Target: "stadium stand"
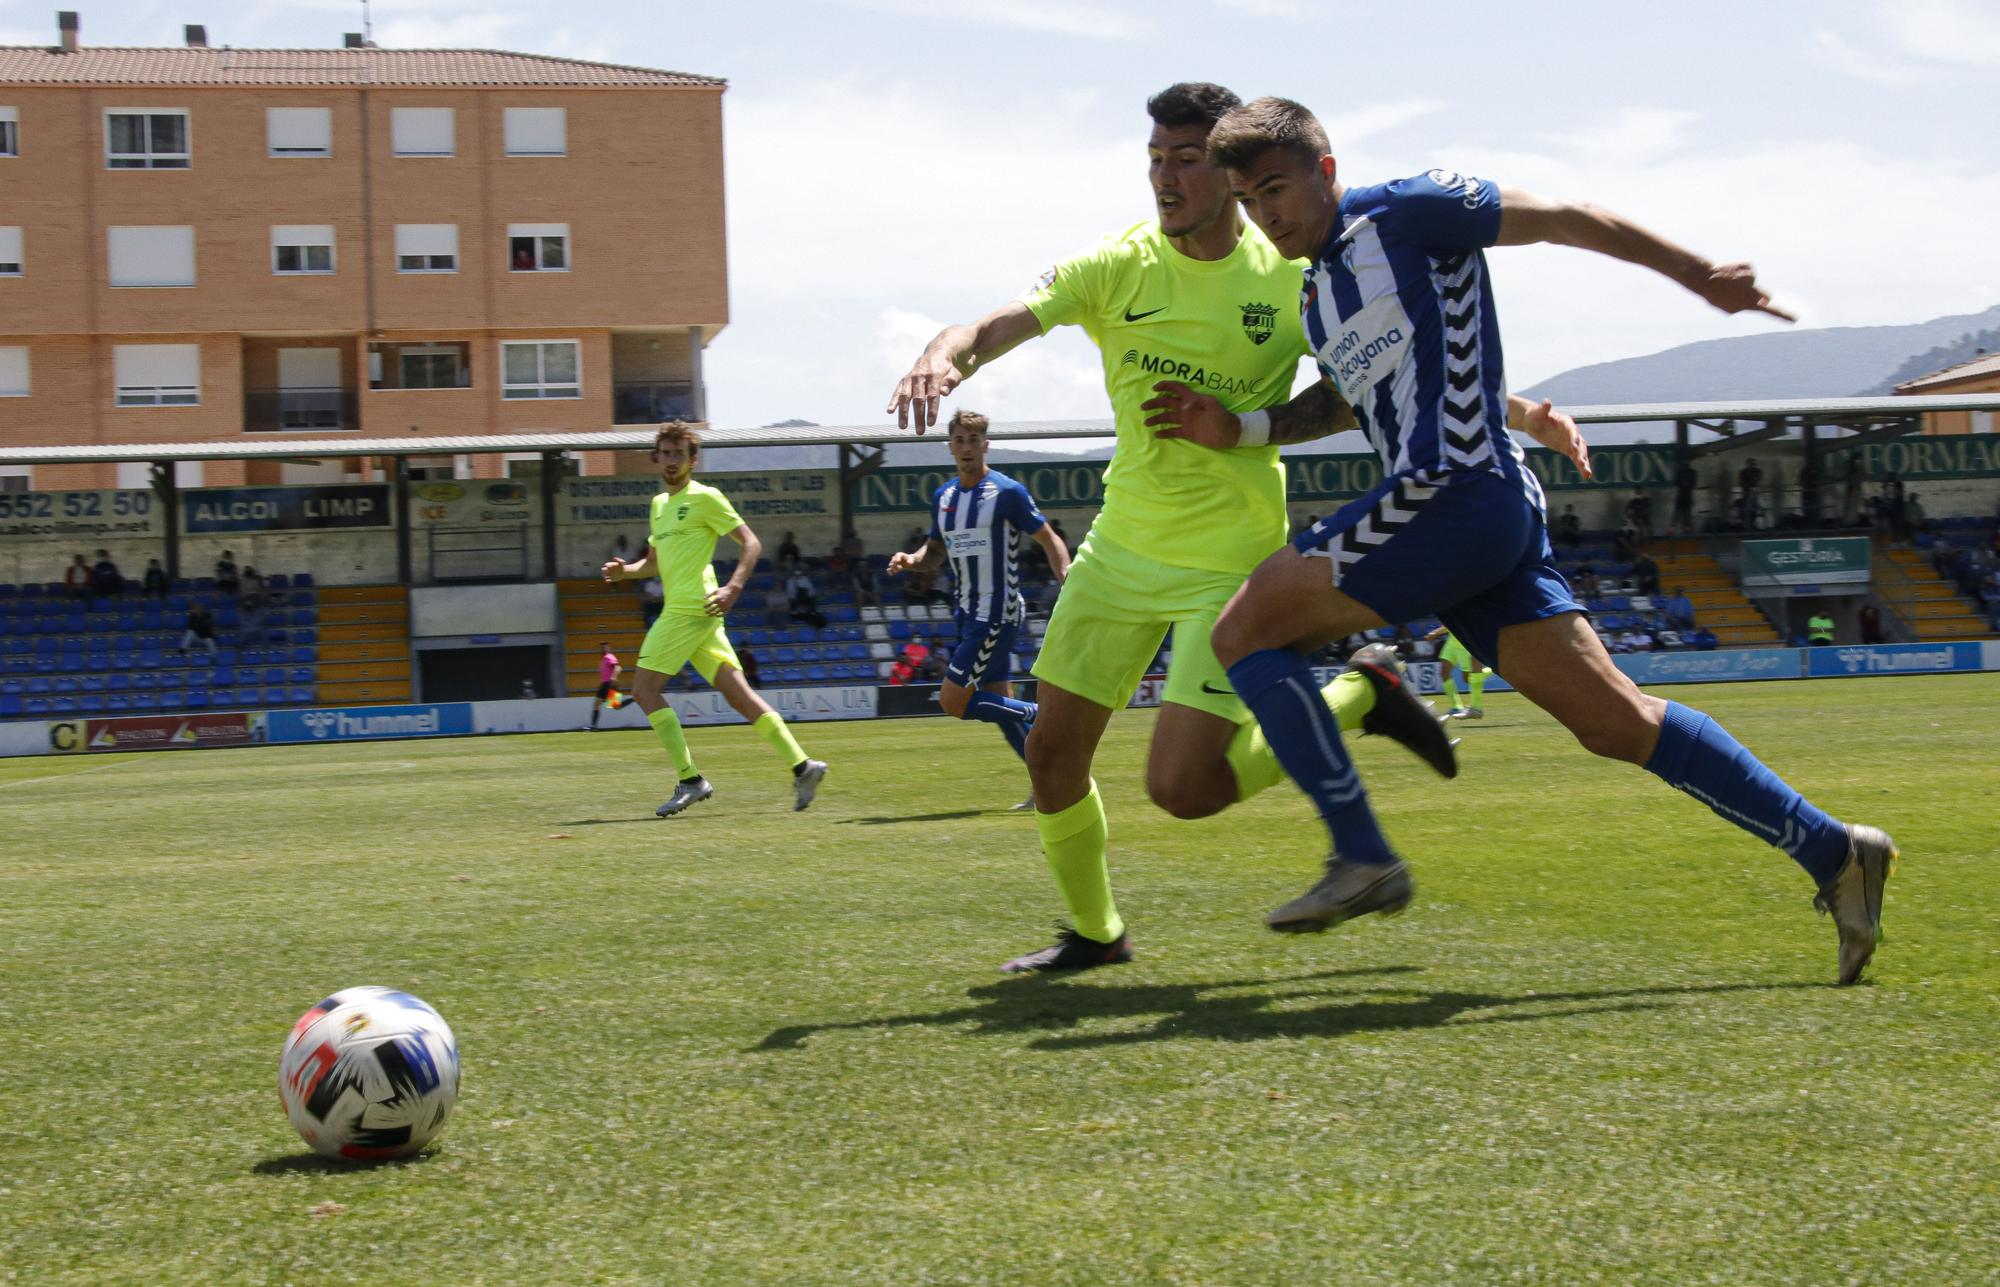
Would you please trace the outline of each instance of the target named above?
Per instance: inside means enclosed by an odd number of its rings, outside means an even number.
[[[1995,613],[2000,611],[2000,596],[1990,603],[1981,599],[1982,573],[1982,545],[1991,550],[1981,526],[1990,531],[1990,524],[1975,519],[1970,526],[1951,528],[1925,537],[1917,544],[1893,545],[1882,552],[1894,570],[1876,578],[1875,589],[1910,626],[1920,641],[2000,638]]]
[[[322,592],[320,639],[320,702],[329,705],[353,705],[409,702],[412,697],[408,594],[399,584],[329,588]]]
[[[1652,630],[1704,627],[1712,631],[1721,647],[1777,645],[1782,642],[1778,631],[1712,556],[1702,552],[1699,541],[1667,539],[1652,542],[1644,552],[1657,563],[1660,593],[1670,595],[1677,590],[1686,595],[1694,609],[1692,621],[1676,622],[1653,604],[1652,597],[1641,593],[1631,563],[1615,561],[1609,533],[1587,533],[1583,544],[1562,549],[1557,560],[1597,625],[1613,632],[1641,625]],[[1582,588],[1581,569],[1592,568],[1597,580],[1597,593],[1589,596]]]

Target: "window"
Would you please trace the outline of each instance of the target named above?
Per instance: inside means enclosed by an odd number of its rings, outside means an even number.
[[[29,367],[29,350],[23,346],[0,347],[0,397],[27,397],[30,392]]]
[[[0,106],[0,157],[15,157],[19,155],[18,123],[18,110],[14,107]]]
[[[371,344],[368,353],[370,388],[376,390],[466,389],[471,386],[470,345],[464,342],[401,343],[384,342]]]
[[[329,225],[280,225],[272,227],[273,271],[278,274],[331,274],[334,270],[334,229]]]
[[[190,165],[189,114],[186,109],[164,108],[114,108],[105,111],[107,167],[117,169],[186,169]]]
[[[505,108],[504,113],[505,153],[510,156],[566,156],[566,108]]]
[[[194,229],[189,226],[125,227],[114,226],[107,229],[110,284],[115,287],[191,287],[196,283]]]
[[[455,155],[454,128],[454,108],[393,108],[392,113],[392,140],[395,155],[401,157],[449,157]]]
[[[456,224],[398,224],[395,230],[395,236],[398,271],[404,273],[449,273],[457,271],[458,231]]]
[[[17,226],[10,227],[0,226],[0,276],[20,276],[23,270],[22,229]]]
[[[566,224],[511,224],[508,229],[510,270],[517,272],[542,271],[567,271],[569,267],[568,243],[570,227]]]
[[[580,398],[580,342],[571,340],[502,343],[503,377],[503,397],[507,399]]]
[[[329,108],[321,107],[301,108],[267,108],[267,143],[269,155],[273,157],[326,157],[331,155],[331,114]]]
[[[199,405],[200,345],[115,345],[114,350],[114,373],[117,406],[125,407]]]

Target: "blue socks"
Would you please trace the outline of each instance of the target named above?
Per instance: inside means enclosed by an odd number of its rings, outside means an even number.
[[[1038,713],[1038,705],[984,691],[975,691],[968,702],[965,718],[980,720],[998,725],[1012,749],[1025,761],[1025,750],[1028,733]]]
[[[1252,654],[1227,669],[1231,684],[1255,716],[1283,768],[1316,804],[1330,832],[1334,850],[1343,859],[1365,863],[1388,863],[1395,857],[1377,823],[1351,761],[1342,744],[1338,720],[1325,701],[1303,656],[1288,649],[1267,649]]]
[[[1718,815],[1789,854],[1820,885],[1835,877],[1848,856],[1849,840],[1843,825],[1803,798],[1704,713],[1670,701],[1656,748],[1644,767],[1670,785],[1707,804]]]

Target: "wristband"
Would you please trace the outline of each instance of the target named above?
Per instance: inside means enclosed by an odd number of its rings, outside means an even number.
[[[1271,429],[1271,417],[1269,411],[1260,409],[1239,415],[1240,430],[1239,445],[1247,447],[1269,445]]]

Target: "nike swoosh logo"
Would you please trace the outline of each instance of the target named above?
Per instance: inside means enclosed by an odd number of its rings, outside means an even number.
[[[1139,313],[1134,313],[1128,310],[1124,314],[1124,320],[1129,323],[1144,319],[1164,310],[1165,306]]]
[[[1234,690],[1226,687],[1218,688],[1213,686],[1205,680],[1200,687],[1203,692],[1213,695],[1235,696]]]

